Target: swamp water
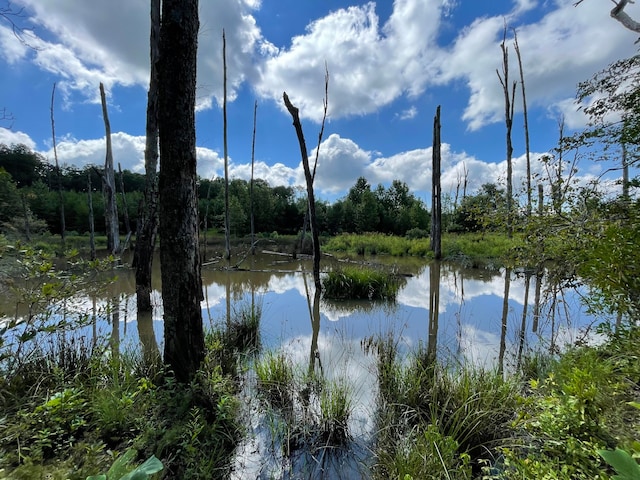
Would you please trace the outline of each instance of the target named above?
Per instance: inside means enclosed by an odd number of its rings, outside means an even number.
[[[506,371],[515,369],[522,356],[535,350],[556,351],[566,345],[586,338],[599,320],[587,314],[577,291],[564,291],[546,283],[543,276],[493,269],[468,269],[455,264],[406,259],[371,257],[368,262],[385,262],[401,275],[400,289],[395,302],[329,301],[314,294],[310,261],[262,253],[245,259],[238,270],[223,270],[220,263],[203,267],[202,274],[204,297],[202,311],[205,328],[226,325],[237,312],[256,310],[260,316],[260,353],[282,354],[292,366],[296,376],[308,379],[311,373],[322,377],[325,385],[343,386],[349,397],[348,448],[336,449],[323,445],[293,453],[295,438],[303,433],[292,431],[285,420],[286,412],[262,407],[257,395],[255,372],[250,367],[244,376],[241,396],[248,434],[237,450],[234,478],[364,478],[374,433],[377,390],[376,355],[365,352],[375,339],[393,337],[401,355],[423,346],[449,364],[470,364],[492,369],[503,366]],[[123,350],[142,349],[145,353],[162,352],[162,312],[158,265],[155,261],[153,304],[153,317],[136,318],[134,270],[127,268],[117,269],[117,280],[99,295],[78,295],[73,308],[97,313],[97,320],[82,334],[90,336],[107,336]],[[303,418],[298,418],[297,424],[322,422],[320,393],[307,392]],[[12,311],[11,298],[0,302],[2,312]],[[302,408],[299,396],[289,406],[289,413]],[[322,269],[329,268],[334,260],[323,260]]]

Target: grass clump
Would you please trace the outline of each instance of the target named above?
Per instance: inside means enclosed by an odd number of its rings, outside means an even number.
[[[277,408],[291,407],[294,388],[294,379],[293,366],[286,356],[282,353],[269,352],[255,362],[255,369],[257,380],[258,391],[265,398],[268,403]]]
[[[392,338],[382,338],[368,347],[377,355],[377,370],[379,386],[378,429],[375,470],[378,478],[422,478],[446,478],[443,472],[449,472],[453,478],[472,478],[471,473],[477,474],[485,462],[493,460],[492,453],[501,445],[510,424],[518,400],[516,383],[503,380],[501,375],[468,367],[449,369],[434,360],[431,353],[421,346],[405,362],[397,358],[397,346]],[[428,470],[416,469],[424,464]]]
[[[324,298],[339,300],[351,299],[388,300],[395,300],[397,294],[400,286],[400,281],[397,275],[377,269],[359,266],[343,266],[329,272],[322,280]]]
[[[330,445],[337,446],[346,444],[349,437],[349,431],[348,422],[353,409],[350,387],[344,380],[340,381],[328,382],[323,388],[320,395],[320,412],[322,427],[322,434],[323,442]]]

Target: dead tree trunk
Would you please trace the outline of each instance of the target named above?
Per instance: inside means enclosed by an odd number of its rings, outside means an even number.
[[[89,171],[87,175],[88,202],[89,215],[89,219],[90,245],[90,260],[96,260],[95,235],[95,228],[94,217],[92,191],[91,172]]]
[[[122,201],[123,213],[124,224],[128,237],[131,233],[130,221],[128,213],[128,207],[127,203],[125,190],[124,185],[123,175],[120,163],[118,163],[120,192]]]
[[[139,217],[136,230],[136,242],[134,259],[135,269],[137,306],[138,312],[148,312],[152,311],[151,301],[153,256],[158,225],[158,180],[157,175],[158,153],[158,71],[161,0],[151,0],[150,15],[151,19],[150,40],[150,78],[147,103],[146,120],[145,169],[145,184],[144,197],[139,207]]]
[[[526,179],[527,201],[527,208],[526,210],[528,218],[532,213],[532,196],[531,173],[530,148],[530,142],[528,122],[528,114],[526,98],[526,93],[523,68],[521,54],[517,39],[517,35],[514,28],[514,47],[517,55],[519,67],[520,78],[523,107],[524,128],[525,136],[526,162]]]
[[[437,261],[442,258],[441,247],[441,233],[442,231],[441,220],[441,141],[440,106],[438,106],[434,120],[433,135],[432,162],[432,201],[431,224],[431,248],[434,253],[434,257]]]
[[[120,246],[119,231],[115,179],[111,138],[111,132],[107,109],[106,98],[103,83],[99,84],[105,128],[106,144],[106,151],[104,172],[102,177],[103,183],[103,190],[105,198],[105,212],[104,212],[107,237],[107,247],[109,252],[115,255],[120,252]]]
[[[255,101],[254,106],[253,127],[252,142],[251,165],[251,172],[250,195],[250,213],[251,235],[251,254],[255,256],[255,233],[254,210],[254,172],[255,150],[256,127],[257,111],[257,101]]]
[[[508,55],[508,49],[506,45],[506,25],[505,27],[501,46],[503,57],[503,66],[502,75],[497,69],[496,72],[504,92],[505,108],[506,143],[507,180],[506,205],[507,211],[506,215],[507,231],[508,236],[511,237],[513,233],[513,188],[512,181],[513,173],[512,158],[513,154],[512,137],[511,133],[512,129],[514,113],[514,102],[517,83],[514,81],[510,91],[509,78]]]
[[[65,219],[64,198],[62,188],[61,171],[59,165],[57,153],[57,146],[55,130],[54,111],[54,103],[56,84],[54,81],[52,91],[50,113],[52,133],[52,141],[55,164],[55,168],[57,181],[57,186],[59,195],[60,209],[61,240],[61,245],[63,252],[65,249],[66,223]]]
[[[193,379],[205,355],[201,305],[203,299],[198,234],[196,133],[195,120],[197,42],[199,25],[198,0],[163,0],[160,42],[158,115],[160,156],[159,190],[160,196],[159,224],[163,306],[164,310],[164,360],[180,383],[188,383]]]
[[[319,236],[317,226],[315,208],[315,200],[312,173],[310,167],[306,145],[302,128],[299,117],[299,109],[291,103],[285,91],[283,97],[284,102],[288,110],[292,117],[298,140],[300,149],[307,187],[308,205],[310,216],[310,225],[313,242],[313,274],[315,287],[317,291],[321,291],[320,272],[320,259]]]
[[[227,76],[226,53],[226,39],[224,29],[222,34],[223,48],[223,95],[223,138],[224,160],[225,188],[224,194],[225,212],[225,258],[229,261],[231,256],[230,239],[229,197],[229,185],[228,162],[227,118]]]

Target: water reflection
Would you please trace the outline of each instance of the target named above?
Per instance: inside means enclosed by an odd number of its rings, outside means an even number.
[[[331,302],[311,294],[304,271],[310,271],[310,262],[272,255],[257,255],[244,263],[245,270],[224,271],[203,267],[204,298],[202,308],[205,325],[228,324],[235,305],[258,301],[262,304],[261,339],[265,348],[280,348],[308,338],[307,360],[308,364],[325,360],[318,346],[323,334],[334,344],[357,343],[371,335],[392,333],[401,338],[401,348],[410,349],[422,341],[434,355],[454,357],[457,361],[498,367],[515,366],[526,352],[539,346],[554,352],[564,344],[575,340],[596,321],[582,307],[577,293],[546,283],[542,272],[516,274],[509,270],[466,269],[454,264],[435,262],[429,264],[411,259],[388,259],[395,269],[405,275],[406,282],[401,287],[396,302],[345,301]],[[78,295],[63,311],[93,313],[94,324],[87,333],[87,337],[106,336],[123,348],[141,348],[145,356],[157,357],[162,347],[162,312],[158,266],[154,276],[152,302],[154,307],[152,315],[139,315],[136,311],[134,270],[118,269],[116,282],[107,289]],[[6,297],[0,300],[0,311],[13,312],[18,316],[27,314],[27,307],[15,304],[13,299]],[[530,287],[533,278],[536,288]]]

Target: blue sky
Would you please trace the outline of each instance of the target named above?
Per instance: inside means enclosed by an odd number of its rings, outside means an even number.
[[[442,107],[443,191],[451,194],[466,169],[471,193],[485,182],[504,182],[506,171],[505,153],[504,98],[495,70],[501,68],[500,44],[506,23],[512,80],[519,78],[512,29],[517,31],[526,81],[533,159],[555,147],[558,136],[558,119],[564,115],[567,132],[584,127],[585,120],[574,103],[576,85],[613,61],[637,54],[636,36],[608,16],[613,3],[602,0],[586,0],[575,8],[573,0],[489,0],[405,0],[369,2],[343,0],[201,0],[198,76],[197,136],[200,175],[209,178],[223,174],[221,33],[224,27],[227,37],[229,97],[229,148],[231,177],[249,179],[254,101],[258,102],[255,174],[273,185],[304,185],[296,136],[282,101],[283,90],[300,109],[309,150],[316,146],[322,110],[325,63],[329,71],[329,115],[320,154],[315,186],[321,199],[330,200],[343,196],[361,175],[374,185],[404,180],[420,198],[429,198],[431,175],[432,120],[438,104]],[[0,20],[0,104],[14,119],[0,123],[0,143],[25,143],[52,161],[50,111],[52,84],[57,81],[55,116],[59,161],[70,165],[103,164],[105,143],[98,86],[102,81],[107,89],[115,160],[130,170],[142,172],[148,63],[149,8],[147,0],[114,0],[107,2],[63,0],[0,0],[0,11],[8,6],[21,14],[10,18],[26,32],[18,39],[5,19]],[[522,105],[518,88],[513,134],[515,185],[519,185],[525,168]],[[598,176],[607,166],[586,159],[578,163],[580,182]],[[640,18],[640,6],[631,4],[625,9],[633,18]],[[536,161],[533,169],[544,179],[546,170]]]

